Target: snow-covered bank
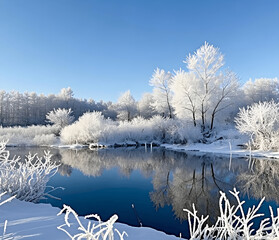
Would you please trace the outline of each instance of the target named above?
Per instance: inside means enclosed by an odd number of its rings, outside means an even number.
[[[64,223],[64,214],[57,216],[60,210],[59,208],[55,208],[48,204],[36,204],[15,199],[10,202],[5,204],[0,207],[0,224],[1,234],[3,229],[5,220],[8,220],[8,222],[6,234],[10,234],[16,239],[20,239],[28,236],[28,239],[36,239],[45,240],[54,239],[65,240],[70,238],[65,233],[56,228]],[[151,228],[143,227],[132,227],[125,224],[117,223],[113,226],[121,232],[125,231],[129,235],[123,239],[140,240],[144,239],[161,240],[177,240],[180,238],[169,235]],[[76,222],[72,219],[73,224],[71,227],[71,234],[73,229],[77,234],[78,232]],[[81,222],[86,226],[88,221],[80,217]],[[115,239],[119,239],[116,236]]]
[[[34,126],[22,127],[19,126],[15,127],[8,127],[4,128],[0,127],[0,141],[5,141],[10,140],[7,144],[7,146],[40,146],[44,145],[44,146],[53,144],[57,144],[59,139],[54,134],[57,130],[56,126],[51,126],[37,125],[39,126],[32,125]]]
[[[119,125],[116,132],[110,129],[112,136],[106,136],[104,141],[99,141],[98,137],[95,141],[81,144],[79,141],[75,140],[74,143],[64,144],[60,137],[55,136],[53,132],[57,129],[53,126],[32,126],[28,127],[0,128],[0,140],[5,141],[9,139],[7,146],[19,147],[24,146],[46,146],[56,148],[80,149],[87,148],[91,149],[109,147],[115,148],[122,147],[137,147],[142,146],[148,148],[155,146],[160,146],[170,150],[181,151],[197,151],[207,153],[224,154],[238,156],[248,156],[279,159],[279,151],[250,150],[242,147],[250,141],[248,135],[242,135],[233,127],[218,131],[215,136],[207,139],[208,143],[198,143],[198,141],[203,141],[197,136],[195,131],[191,131],[188,125],[185,129],[180,126],[175,128],[175,134],[170,129],[166,130],[166,127],[159,127],[158,122],[166,124],[166,121],[172,121],[157,117],[153,119],[152,126],[148,126],[148,120],[136,119],[132,122],[124,122]],[[189,142],[186,144],[175,144],[175,142],[185,142]],[[154,124],[155,119],[159,121]],[[187,136],[184,140],[183,136]]]
[[[219,140],[209,144],[200,143],[196,143],[184,145],[178,144],[161,144],[160,146],[165,148],[169,150],[178,151],[195,151],[203,153],[208,153],[221,154],[233,156],[255,157],[262,158],[270,158],[279,159],[279,151],[273,152],[275,151],[268,151],[252,150],[246,149],[242,147],[244,143],[244,142],[240,143],[234,142],[236,141],[226,140]]]

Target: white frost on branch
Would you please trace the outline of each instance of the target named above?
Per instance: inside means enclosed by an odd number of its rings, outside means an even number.
[[[119,120],[126,121],[131,121],[134,117],[137,111],[137,105],[135,100],[131,94],[130,90],[129,90],[125,92],[119,97],[119,98],[116,105],[117,113],[117,117]]]
[[[170,90],[170,86],[172,81],[172,75],[170,72],[166,72],[162,69],[157,68],[154,72],[149,82],[149,85],[153,87],[153,97],[154,101],[152,104],[152,108],[153,106],[154,110],[161,114],[162,114],[166,117],[168,117],[172,118],[173,116],[173,112],[171,104],[172,98],[172,94]]]
[[[185,72],[181,70],[175,72],[170,86],[174,96],[173,99],[173,104],[176,114],[181,118],[191,118],[195,127],[200,122],[203,131],[207,128],[213,129],[215,121],[220,115],[219,112],[223,111],[233,105],[232,99],[234,98],[238,89],[238,80],[235,74],[230,71],[221,71],[224,64],[224,57],[218,48],[205,42],[205,44],[198,49],[195,53],[188,56],[184,62],[185,62],[189,71]]]
[[[65,109],[57,108],[59,109],[54,109],[51,111],[47,113],[46,118],[48,122],[52,123],[60,129],[58,130],[60,130],[66,126],[72,123],[75,117],[71,116],[72,112],[71,109]]]
[[[218,217],[216,223],[210,227],[207,223],[208,216],[204,217],[204,216],[199,217],[193,203],[193,210],[184,209],[188,214],[188,220],[191,240],[204,239],[208,240],[213,239],[229,239],[242,240],[246,239],[253,240],[260,240],[264,239],[269,240],[274,239],[279,237],[279,218],[278,213],[279,209],[277,209],[277,216],[275,216],[273,211],[271,207],[270,208],[271,218],[266,218],[260,221],[260,225],[258,229],[253,229],[253,222],[256,218],[263,217],[264,214],[258,212],[264,200],[264,198],[260,201],[258,205],[248,209],[246,213],[243,206],[245,202],[240,200],[238,191],[235,189],[229,192],[236,198],[237,205],[231,205],[224,192],[220,192],[221,195],[219,201],[220,216]]]
[[[265,150],[265,151],[274,149],[278,149],[278,144],[279,136],[278,132],[279,128],[279,104],[272,101],[270,102],[262,102],[256,103],[246,108],[241,108],[235,120],[236,124],[236,128],[242,133],[249,134],[251,141],[250,143],[252,148],[260,150]]]
[[[83,218],[87,219],[90,218],[94,218],[98,221],[97,222],[93,222],[89,221],[87,226],[85,228],[81,222],[77,213],[70,207],[66,205],[63,205],[63,209],[57,214],[60,215],[66,211],[64,219],[65,220],[65,224],[60,225],[57,229],[61,230],[67,234],[70,238],[72,240],[86,239],[89,240],[113,240],[115,239],[114,235],[114,231],[116,232],[119,237],[120,240],[124,240],[124,235],[128,236],[126,232],[124,232],[120,233],[117,229],[114,228],[114,223],[117,221],[118,217],[117,215],[113,215],[108,221],[104,222],[102,222],[100,217],[96,214],[94,214],[88,215]],[[72,214],[78,225],[78,230],[80,230],[80,232],[76,234],[72,235],[70,232],[70,227],[74,224],[69,222],[69,217]]]
[[[59,165],[51,160],[52,155],[48,152],[46,150],[44,158],[38,157],[36,154],[32,155],[29,153],[24,160],[21,160],[20,157],[14,157],[10,159],[10,154],[8,150],[6,150],[6,142],[0,142],[0,192],[7,192],[11,196],[15,195],[17,199],[32,202],[37,202],[47,196],[52,197],[51,192],[55,190],[55,189],[47,185],[47,183],[52,176],[56,174]],[[46,188],[50,188],[50,191],[45,192]]]

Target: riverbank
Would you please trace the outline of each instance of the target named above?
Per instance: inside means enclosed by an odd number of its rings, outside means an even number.
[[[6,236],[13,237],[16,239],[26,238],[31,239],[49,240],[50,239],[68,240],[69,238],[65,233],[57,229],[57,227],[65,223],[64,220],[65,214],[57,216],[60,211],[60,208],[53,207],[49,204],[45,204],[41,203],[37,204],[28,202],[20,201],[15,199],[10,202],[6,203],[0,207],[0,221],[1,237],[4,227],[4,223],[6,219],[8,222],[5,238]],[[123,239],[140,240],[144,239],[161,240],[177,240],[181,238],[169,235],[151,228],[143,227],[134,227],[119,223],[115,223],[114,226],[121,234],[124,230],[128,235]],[[71,226],[70,230],[72,234],[77,234],[79,232],[77,222],[72,218],[70,218]],[[85,227],[87,227],[88,221],[82,217],[78,217]],[[120,239],[115,231],[115,240]]]
[[[194,151],[204,153],[209,153],[248,157],[268,158],[279,159],[279,151],[269,151],[251,150],[246,148],[246,145],[249,140],[248,136],[242,135],[234,128],[230,127],[212,134],[211,138],[201,139],[207,141],[187,141],[187,144],[174,144],[170,141],[159,141],[152,138],[148,140],[140,140],[129,134],[130,138],[128,138],[124,141],[117,141],[99,142],[87,144],[81,144],[76,141],[75,144],[66,144],[61,141],[60,137],[55,136],[52,132],[56,129],[52,126],[31,126],[26,128],[21,127],[7,128],[0,128],[1,136],[0,140],[5,141],[9,140],[6,146],[17,147],[31,147],[40,146],[56,148],[64,148],[77,150],[83,148],[88,148],[92,150],[100,148],[104,148],[108,147],[112,148],[127,147],[140,147],[151,148],[156,146],[160,146],[172,151]]]
[[[250,150],[246,148],[245,147],[245,142],[241,141],[231,140],[225,139],[227,140],[219,140],[208,144],[200,143],[195,143],[186,145],[176,144],[161,144],[160,146],[173,151],[185,151],[185,152],[189,151],[193,152],[206,153],[219,154],[231,156],[246,157],[268,158],[273,159],[279,159],[279,151],[270,151]]]

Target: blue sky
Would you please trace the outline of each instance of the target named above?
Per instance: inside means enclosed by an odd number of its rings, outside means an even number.
[[[0,0],[0,88],[7,91],[16,90],[21,92],[28,91],[33,91],[46,94],[59,92],[61,88],[71,86],[76,98],[90,98],[116,101],[121,93],[129,89],[138,100],[142,93],[152,90],[148,83],[154,69],[158,67],[170,71],[174,69],[185,68],[183,61],[189,53],[192,53],[206,41],[218,47],[225,56],[226,66],[237,73],[241,81],[245,83],[249,78],[272,77],[279,77],[279,0],[272,0],[170,0],[113,0],[109,1],[81,0]]]

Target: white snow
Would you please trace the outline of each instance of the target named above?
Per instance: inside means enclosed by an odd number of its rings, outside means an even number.
[[[226,140],[220,140],[209,144],[199,143],[194,143],[185,145],[177,144],[163,144],[160,146],[170,150],[179,151],[194,151],[206,153],[222,154],[234,156],[243,156],[265,158],[274,158],[279,159],[279,151],[267,151],[253,150],[245,149],[238,145],[244,144],[244,142],[242,142],[231,140]]]
[[[70,238],[65,233],[56,228],[64,223],[64,214],[57,216],[60,210],[59,208],[53,207],[49,204],[36,204],[15,199],[5,204],[0,207],[0,236],[3,232],[4,224],[5,220],[8,220],[6,234],[15,237],[15,239],[21,239],[28,236],[28,239],[36,239],[45,240],[54,239],[65,240]],[[180,238],[146,227],[132,227],[121,223],[117,223],[113,226],[121,232],[125,231],[129,235],[123,239],[141,240],[145,239],[160,240],[177,240]],[[77,228],[77,224],[73,221],[75,225],[71,226],[71,230],[78,232]],[[86,227],[88,221],[80,217],[80,219]]]

